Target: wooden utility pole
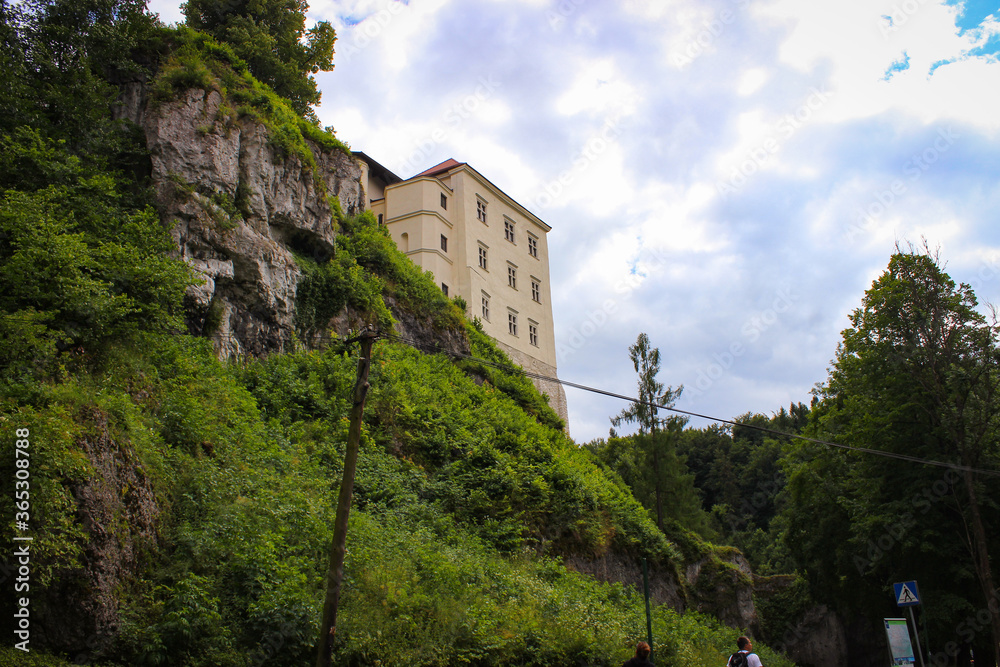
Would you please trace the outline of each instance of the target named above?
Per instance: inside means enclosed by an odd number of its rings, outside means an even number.
[[[357,377],[354,389],[344,464],[343,478],[340,489],[327,578],[327,587],[317,648],[316,667],[330,667],[333,644],[336,632],[336,619],[339,602],[345,555],[347,530],[360,442],[360,437],[365,399],[369,388],[368,377],[372,348],[376,335],[371,327],[367,327],[355,338],[361,342],[361,355],[358,362]]]

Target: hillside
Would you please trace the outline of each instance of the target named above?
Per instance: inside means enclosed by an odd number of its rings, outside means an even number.
[[[335,664],[620,664],[645,632],[640,560],[650,562],[658,658],[677,665],[717,665],[725,661],[737,630],[756,625],[749,569],[737,550],[710,545],[678,525],[661,534],[624,484],[569,439],[541,395],[509,362],[441,290],[405,258],[359,204],[364,198],[345,146],[301,116],[253,76],[231,49],[189,29],[166,29],[135,17],[111,20],[78,50],[116,55],[114,63],[51,61],[58,85],[31,87],[44,55],[27,48],[15,57],[36,59],[36,70],[10,73],[11,111],[2,121],[2,320],[0,426],[6,480],[27,469],[26,525],[15,524],[14,494],[4,494],[5,548],[15,549],[14,536],[30,538],[30,647],[36,664],[60,664],[53,654],[76,664],[298,665],[311,663],[343,454],[357,351],[343,341],[353,328],[369,322],[386,334],[375,349],[350,534]],[[29,17],[4,17],[27,44],[44,33]],[[791,664],[765,647],[757,647],[768,667]],[[4,648],[0,661],[30,665],[16,649]]]

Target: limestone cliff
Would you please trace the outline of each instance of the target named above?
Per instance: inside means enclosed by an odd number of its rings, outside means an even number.
[[[151,156],[152,178],[162,219],[171,228],[180,256],[196,269],[203,282],[186,294],[191,332],[210,336],[221,356],[261,353],[286,350],[294,334],[294,301],[300,272],[292,252],[322,256],[333,252],[337,225],[332,205],[334,197],[345,214],[360,212],[364,196],[360,182],[361,170],[353,158],[341,151],[325,151],[311,144],[317,165],[313,168],[294,155],[280,156],[271,144],[268,127],[252,118],[237,117],[227,110],[220,92],[191,89],[172,102],[157,104],[137,100],[125,107],[143,129]]]

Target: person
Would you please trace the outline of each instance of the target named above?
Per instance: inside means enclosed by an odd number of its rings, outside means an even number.
[[[637,645],[635,651],[635,656],[623,663],[622,667],[653,667],[654,664],[648,658],[651,651],[649,644],[644,641],[640,641]]]
[[[760,659],[752,650],[753,646],[751,640],[745,636],[740,636],[737,640],[738,651],[730,656],[727,667],[762,667]]]

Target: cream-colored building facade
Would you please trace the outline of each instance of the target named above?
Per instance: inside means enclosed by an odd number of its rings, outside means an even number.
[[[354,153],[361,163],[368,205],[400,249],[417,265],[433,274],[446,296],[461,296],[468,304],[468,314],[481,320],[484,331],[496,341],[500,348],[526,371],[557,378],[547,241],[548,225],[503,192],[470,165],[450,159],[404,181],[363,153]],[[549,397],[549,403],[568,425],[568,413],[564,389],[559,383],[535,379],[536,386]]]

